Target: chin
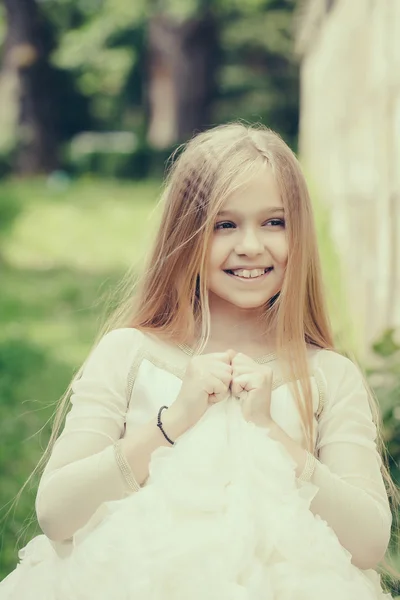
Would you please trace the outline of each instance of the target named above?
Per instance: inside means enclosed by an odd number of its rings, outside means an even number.
[[[257,309],[266,306],[268,302],[272,296],[269,295],[262,298],[246,299],[245,298],[241,299],[237,298],[221,297],[220,298],[227,303],[241,309]]]

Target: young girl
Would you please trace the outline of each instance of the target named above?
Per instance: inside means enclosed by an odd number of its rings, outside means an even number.
[[[324,302],[312,212],[305,181],[295,156],[276,134],[265,128],[231,124],[202,133],[189,142],[171,169],[165,191],[161,225],[143,277],[89,357],[72,386],[71,406],[62,432],[54,444],[68,397],[60,407],[49,447],[51,454],[40,481],[35,508],[43,532],[20,551],[20,564],[0,585],[0,600],[188,600],[321,600],[380,600],[390,597],[383,592],[375,569],[386,553],[391,533],[391,515],[384,480],[391,481],[377,449],[377,430],[373,417],[374,407],[356,365],[335,351]]]

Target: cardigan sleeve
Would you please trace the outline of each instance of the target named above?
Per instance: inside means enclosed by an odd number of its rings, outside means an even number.
[[[112,331],[104,336],[87,359],[80,378],[74,381],[70,401],[72,406],[66,417],[64,429],[55,444],[40,481],[36,499],[36,511],[39,524],[46,536],[53,541],[61,541],[71,538],[89,519],[103,502],[120,499],[126,496],[130,491],[115,459],[113,443],[123,436],[127,403],[127,383],[129,370],[139,351],[143,334],[137,330],[125,328]]]
[[[386,552],[390,538],[392,517],[387,494],[381,472],[382,461],[376,445],[377,430],[373,420],[367,392],[362,376],[355,364],[345,357],[330,351],[321,351],[320,356],[320,372],[326,381],[327,397],[326,404],[319,422],[317,444],[318,459],[311,481],[319,488],[310,508],[328,523],[335,532],[342,545],[351,553],[353,563],[361,569],[375,568]]]

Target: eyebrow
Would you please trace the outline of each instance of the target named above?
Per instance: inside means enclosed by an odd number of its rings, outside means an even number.
[[[278,213],[283,214],[285,210],[281,207],[273,207],[269,208],[263,209],[257,213],[257,216],[262,215],[266,213]],[[239,215],[235,211],[227,209],[219,212],[218,212],[217,216],[220,217],[230,215]]]

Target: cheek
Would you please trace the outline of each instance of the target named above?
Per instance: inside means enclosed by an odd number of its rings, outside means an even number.
[[[287,237],[284,231],[281,235],[277,236],[270,242],[269,250],[276,264],[277,264],[283,268],[286,267],[287,262],[288,258],[288,250]]]
[[[227,244],[223,240],[219,239],[219,240],[215,239],[212,243],[209,256],[208,262],[210,267],[215,269],[216,268],[220,268],[221,266],[226,260],[229,254],[229,249]]]

